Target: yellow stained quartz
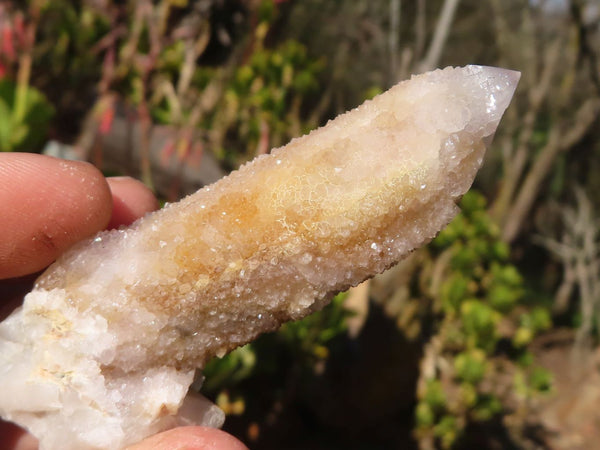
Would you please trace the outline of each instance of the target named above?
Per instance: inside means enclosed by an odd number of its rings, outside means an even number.
[[[330,122],[326,126],[254,160],[226,178],[139,221],[127,229],[103,233],[69,251],[40,277],[22,309],[0,326],[0,380],[14,399],[0,399],[1,414],[28,427],[41,438],[44,448],[118,448],[177,423],[198,422],[219,426],[221,414],[203,404],[199,407],[179,406],[195,373],[212,356],[221,355],[288,320],[298,319],[322,307],[331,296],[388,268],[412,250],[431,240],[457,213],[456,201],[468,190],[481,164],[485,148],[511,98],[520,75],[509,70],[477,66],[440,70],[417,76]],[[60,338],[47,339],[54,331],[52,316],[61,317]],[[44,368],[44,377],[35,375]]]

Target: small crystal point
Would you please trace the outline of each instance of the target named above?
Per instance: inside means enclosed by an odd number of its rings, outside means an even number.
[[[484,152],[516,87],[519,73],[490,67],[471,66],[439,70],[416,76],[315,131],[261,157],[213,185],[136,222],[128,229],[103,233],[71,249],[45,271],[21,307],[0,325],[0,415],[29,429],[39,439],[41,450],[118,449],[159,431],[185,423],[219,426],[224,419],[221,410],[186,394],[198,371],[208,359],[244,344],[291,319],[298,319],[322,307],[334,292],[342,291],[388,268],[416,248],[430,241],[457,213],[456,201],[468,190],[482,162]]]
[[[485,91],[486,99],[486,111],[490,116],[490,122],[497,126],[501,118],[511,101],[519,81],[521,73],[513,70],[487,66],[466,66],[470,69],[474,76],[478,76],[485,80],[481,82],[487,84]]]

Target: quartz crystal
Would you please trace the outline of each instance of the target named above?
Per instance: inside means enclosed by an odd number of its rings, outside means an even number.
[[[390,267],[412,250],[430,241],[457,213],[456,201],[468,190],[482,161],[485,149],[513,95],[519,76],[518,72],[482,66],[443,69],[413,77],[307,135],[254,160],[218,182],[125,228],[102,233],[72,248],[42,274],[21,307],[0,325],[0,415],[25,427],[40,439],[42,449],[119,449],[149,435],[180,424],[222,425],[223,412],[196,394],[188,394],[188,388],[206,362],[279,327],[285,321],[299,319],[324,306],[332,296]]]

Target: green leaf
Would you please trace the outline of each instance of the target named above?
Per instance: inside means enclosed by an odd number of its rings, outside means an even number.
[[[552,321],[550,313],[546,308],[540,307],[536,307],[530,312],[531,318],[531,322],[532,326],[536,333],[547,330],[552,327]]]
[[[460,387],[459,394],[460,392],[460,398],[462,402],[467,408],[471,408],[477,404],[478,398],[478,394],[476,389],[474,385],[470,383],[462,383]]]
[[[11,111],[8,106],[6,101],[0,97],[0,151],[9,151],[13,150],[11,143],[12,120],[12,116]]]
[[[460,273],[455,273],[443,283],[441,290],[441,296],[444,307],[447,313],[450,312],[456,312],[459,310],[461,302],[467,297],[469,280]]]
[[[383,89],[379,86],[371,86],[371,87],[367,89],[363,96],[364,100],[369,100],[373,98],[382,93],[383,93]]]
[[[14,126],[10,137],[11,139],[10,145],[14,148],[18,148],[22,146],[23,141],[26,139],[29,132],[29,127],[23,123],[19,123]]]
[[[418,427],[426,428],[430,427],[434,424],[435,420],[435,415],[430,405],[425,402],[419,402],[415,410],[415,414],[416,422]]]
[[[443,448],[450,448],[453,444],[458,436],[459,432],[460,431],[455,417],[448,415],[444,415],[441,419],[438,424],[434,428],[434,436],[438,437],[441,441]]]
[[[475,249],[469,246],[465,246],[460,250],[455,252],[451,259],[451,265],[455,270],[459,270],[464,272],[468,272],[472,271],[475,266],[480,262],[480,258],[478,254]]]
[[[203,373],[206,378],[203,388],[208,391],[214,392],[224,387],[225,385],[230,386],[238,383],[250,376],[255,368],[256,364],[256,356],[252,345],[248,344],[233,351],[222,358],[213,358],[204,368]]]
[[[275,4],[273,0],[262,0],[259,5],[258,11],[258,15],[259,21],[268,23],[274,21],[276,11]]]
[[[444,410],[447,401],[445,393],[443,389],[440,380],[432,379],[427,381],[425,393],[423,401],[427,403],[431,409],[435,412],[440,412]]]
[[[518,364],[524,367],[528,367],[532,365],[534,361],[534,357],[532,352],[525,350],[527,351],[522,351],[520,355],[518,357]]]
[[[501,402],[495,395],[489,394],[487,395],[482,395],[472,413],[473,418],[478,421],[488,421],[498,414],[502,412],[503,407]]]
[[[54,113],[54,109],[41,92],[32,87],[27,87],[25,93],[24,115],[19,123],[14,122],[14,117],[17,85],[13,81],[3,78],[0,82],[0,117],[2,118],[0,143],[3,151],[20,150],[32,150],[41,145],[46,137],[49,122]]]
[[[485,209],[487,203],[485,197],[476,191],[472,190],[466,193],[463,197],[460,204],[463,211],[467,215],[472,213],[476,211]]]
[[[506,313],[517,303],[521,296],[521,291],[506,285],[502,284],[492,286],[488,292],[487,298],[491,306],[501,312]]]
[[[488,352],[492,352],[495,348],[498,337],[497,328],[497,324],[499,320],[499,314],[486,304],[476,300],[470,300],[464,302],[461,306],[461,316],[463,324],[463,328],[471,344]]]
[[[487,367],[486,356],[484,352],[478,349],[474,349],[468,352],[464,352],[457,355],[454,361],[454,368],[457,378],[462,381],[473,384],[479,383],[484,377]]]
[[[553,374],[549,371],[540,367],[536,367],[532,372],[529,378],[529,382],[532,388],[540,392],[548,392],[552,389],[553,383]]]
[[[517,329],[512,339],[512,342],[515,347],[520,348],[524,347],[529,344],[532,340],[534,335],[533,331],[529,328],[528,328],[522,326]]]
[[[496,259],[500,261],[505,261],[509,258],[510,254],[510,247],[505,242],[501,241],[497,241],[492,244],[492,258]]]

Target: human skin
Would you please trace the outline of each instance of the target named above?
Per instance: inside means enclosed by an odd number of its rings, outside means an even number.
[[[129,224],[146,213],[158,209],[158,204],[152,193],[140,182],[128,177],[106,178],[93,166],[87,163],[62,160],[44,155],[20,153],[0,153],[0,320],[4,319],[22,300],[24,294],[30,290],[36,275],[72,245],[102,230]],[[161,433],[132,446],[130,450],[173,450],[177,449],[198,450],[239,450],[247,448],[239,441],[221,430],[199,427],[183,427]],[[37,440],[22,429],[10,423],[0,421],[0,448],[8,450],[37,450]]]

